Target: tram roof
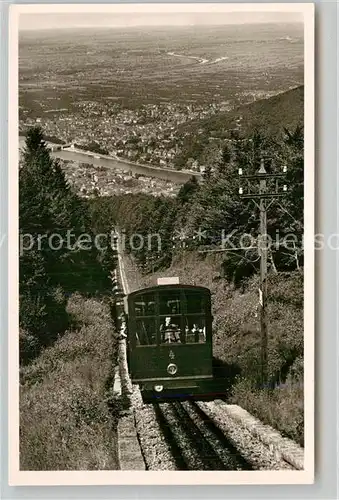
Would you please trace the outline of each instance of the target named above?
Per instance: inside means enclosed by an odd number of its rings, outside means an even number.
[[[158,285],[137,290],[129,294],[128,297],[132,297],[140,295],[151,292],[165,292],[169,290],[182,290],[180,289],[186,290],[199,291],[205,294],[210,294],[210,290],[206,287],[193,285],[173,284],[169,284],[165,285]]]

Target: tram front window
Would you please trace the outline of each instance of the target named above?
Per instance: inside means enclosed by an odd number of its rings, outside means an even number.
[[[155,318],[144,318],[140,319],[137,319],[136,324],[136,337],[137,345],[154,345],[157,343],[156,326],[156,322]]]
[[[172,316],[174,315],[181,314],[181,304],[180,291],[174,290],[176,291],[166,291],[166,293],[159,293],[159,309],[160,315]]]
[[[201,292],[197,291],[193,291],[189,290],[191,291],[185,291],[185,295],[187,307],[187,313],[190,314],[199,314],[204,313],[205,309],[205,297]]]
[[[205,318],[200,316],[196,317],[193,316],[189,317],[189,315],[186,319],[185,331],[185,335],[186,343],[204,343],[206,340],[206,331]]]
[[[161,341],[163,343],[181,343],[181,332],[179,322],[181,318],[176,318],[166,317],[160,327]]]

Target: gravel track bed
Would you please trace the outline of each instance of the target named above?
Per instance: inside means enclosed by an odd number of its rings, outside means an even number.
[[[143,403],[139,388],[134,386],[131,400],[133,407],[136,428],[140,445],[147,470],[180,470],[179,465],[173,456],[173,452],[164,435],[158,422],[154,407]]]
[[[196,427],[187,421],[178,408],[175,403],[162,403],[156,405],[158,415],[162,420],[162,426],[170,442],[174,441],[175,445],[179,452],[186,466],[186,470],[220,470],[219,464],[212,460],[213,450],[203,437]]]
[[[295,470],[292,466],[280,458],[276,456],[276,453],[257,439],[244,427],[225,414],[222,408],[222,402],[215,401],[213,402],[196,402],[197,406],[204,412],[231,442],[245,460],[252,465],[253,470]]]
[[[126,254],[121,255],[123,263],[124,269],[124,273],[129,289],[129,294],[143,287],[141,275],[138,269],[131,256]]]
[[[251,464],[246,461],[239,453],[229,440],[225,439],[224,435],[220,430],[204,412],[197,405],[192,402],[183,402],[182,407],[187,413],[191,419],[204,436],[204,437],[210,444],[223,465],[222,470],[251,470],[252,468]]]

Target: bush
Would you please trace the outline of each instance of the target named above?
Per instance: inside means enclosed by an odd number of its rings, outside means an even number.
[[[20,379],[20,470],[113,470],[117,468],[117,442],[116,427],[118,415],[111,393],[115,351],[114,334],[108,305],[95,299],[85,299],[79,295],[71,297],[68,304],[68,312],[74,316],[78,323],[78,328],[67,332],[51,347],[45,349],[37,359],[29,365],[21,367]],[[29,342],[29,337],[25,338],[25,342]]]
[[[51,289],[45,294],[35,296],[28,292],[20,296],[20,305],[19,309],[20,319],[20,325],[23,332],[21,336],[20,347],[20,363],[28,363],[33,357],[39,353],[41,349],[52,344],[58,337],[70,324],[70,318],[65,308],[66,299],[58,287],[57,289]]]
[[[21,328],[19,330],[19,344],[20,360],[20,364],[28,362],[38,355],[40,351],[40,345],[38,339],[28,331]]]
[[[304,445],[304,416],[303,393],[303,387],[301,383],[291,381],[272,390],[268,389],[258,389],[254,387],[248,379],[243,379],[234,385],[231,399],[231,403],[239,405],[265,423],[277,429],[285,436],[296,441],[302,446]]]

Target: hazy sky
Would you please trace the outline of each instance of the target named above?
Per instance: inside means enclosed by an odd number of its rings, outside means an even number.
[[[168,12],[164,13],[150,13],[119,13],[115,14],[111,13],[80,13],[20,14],[19,21],[19,30],[26,30],[86,27],[122,27],[145,26],[160,26],[171,25],[175,26],[196,25],[213,25],[253,23],[266,23],[277,22],[281,23],[290,22],[303,22],[302,13],[284,12],[275,13],[269,12],[241,12],[187,13],[183,12],[179,13]]]

